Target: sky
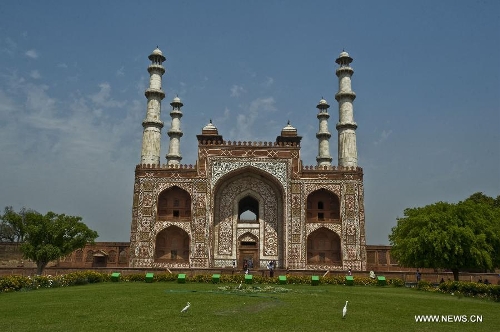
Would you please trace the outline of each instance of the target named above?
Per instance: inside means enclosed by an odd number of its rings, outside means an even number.
[[[330,152],[337,166],[337,136],[338,106],[334,97],[338,89],[335,60],[344,49],[353,59],[354,119],[357,123],[358,165],[364,169],[364,180],[367,245],[389,244],[388,235],[406,208],[423,206],[440,201],[456,203],[479,191],[495,198],[500,192],[500,1],[315,1],[42,1],[5,0],[0,6],[0,207],[11,206],[16,210],[26,207],[44,213],[49,211],[82,217],[87,226],[99,233],[98,241],[129,241],[135,166],[140,162],[143,120],[146,114],[145,90],[149,83],[148,56],[158,45],[166,57],[163,87],[166,94],[162,107],[162,121],[161,164],[167,160],[170,101],[178,94],[183,103],[181,151],[183,164],[195,164],[197,151],[196,136],[211,119],[225,140],[274,141],[289,120],[303,138],[301,156],[304,165],[316,165],[318,124],[316,105],[323,96],[329,103]]]

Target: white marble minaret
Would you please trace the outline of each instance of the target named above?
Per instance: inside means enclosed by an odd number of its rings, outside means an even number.
[[[162,76],[165,72],[165,68],[161,65],[166,59],[158,48],[156,48],[149,57],[151,63],[148,67],[148,71],[150,75],[150,81],[149,88],[144,92],[147,99],[147,112],[146,117],[142,124],[144,129],[143,134],[141,157],[141,164],[145,164],[160,165],[160,154],[161,130],[164,124],[160,119],[161,109],[161,100],[166,96],[162,88]]]
[[[350,63],[354,60],[344,50],[336,60],[336,63],[339,64],[339,68],[335,71],[339,79],[339,90],[335,97],[339,105],[339,121],[336,126],[338,133],[338,165],[346,167],[357,166],[357,158],[356,135],[357,124],[354,122],[353,113],[353,102],[357,95],[351,90],[351,77],[355,71],[350,67]]]
[[[319,122],[319,130],[316,136],[318,139],[318,155],[316,158],[317,162],[317,166],[327,166],[331,165],[332,159],[330,155],[329,146],[329,140],[331,135],[328,129],[328,119],[330,116],[328,113],[328,108],[331,106],[323,99],[321,99],[318,104],[317,107],[319,111],[317,115]]]
[[[166,156],[168,166],[169,165],[178,165],[182,158],[180,151],[180,139],[183,135],[180,126],[182,114],[181,108],[183,105],[179,97],[175,97],[170,104],[172,106],[172,110],[170,113],[172,119],[171,124],[171,128],[168,132],[168,136],[170,137],[170,141],[168,154]]]

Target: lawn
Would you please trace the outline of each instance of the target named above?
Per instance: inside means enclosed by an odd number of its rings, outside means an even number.
[[[500,303],[492,301],[393,287],[326,285],[315,286],[307,285],[243,285],[239,291],[236,284],[221,284],[161,282],[148,283],[140,282],[106,282],[101,283],[51,289],[5,293],[0,294],[0,327],[2,331],[173,331],[481,331],[495,331],[500,325]],[[482,322],[415,322],[415,315],[445,315],[447,319],[482,318]],[[342,309],[347,299],[349,301],[347,316],[342,319]],[[189,300],[191,307],[187,313],[179,313]]]

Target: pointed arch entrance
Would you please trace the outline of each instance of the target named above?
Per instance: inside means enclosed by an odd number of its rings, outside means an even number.
[[[310,234],[307,239],[307,264],[336,265],[342,265],[341,256],[341,241],[340,236],[331,230],[324,227],[321,227]]]
[[[213,262],[214,266],[229,266],[235,260],[240,268],[245,255],[252,259],[254,268],[265,267],[269,261],[284,262],[283,191],[282,186],[269,174],[252,167],[246,167],[230,173],[220,179],[214,189],[214,215]],[[245,217],[245,213],[250,213],[252,218]]]
[[[154,258],[155,262],[182,263],[189,262],[189,249],[190,241],[189,236],[186,231],[176,226],[170,226],[157,234],[155,244],[155,253]]]

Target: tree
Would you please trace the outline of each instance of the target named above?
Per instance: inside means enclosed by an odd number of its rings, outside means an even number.
[[[83,247],[88,243],[93,243],[98,236],[97,232],[90,229],[81,221],[82,217],[72,216],[67,216],[63,214],[57,214],[53,212],[48,212],[45,216],[35,211],[28,211],[24,217],[24,228],[25,232],[24,241],[20,248],[25,258],[33,260],[37,265],[37,274],[41,274],[49,262],[60,258],[69,254],[75,250]]]
[[[27,209],[23,207],[18,213],[10,206],[4,208],[4,214],[0,216],[1,221],[0,226],[0,241],[17,242],[22,242],[24,235],[24,220],[26,213],[33,211]]]
[[[399,262],[403,266],[413,267],[450,269],[453,273],[454,280],[458,280],[459,271],[466,269],[474,269],[491,270],[500,266],[500,212],[499,197],[494,199],[477,192],[464,201],[454,204],[440,202],[422,207],[405,209],[403,218],[398,218],[397,225],[393,227],[389,239],[392,246],[391,253]]]

